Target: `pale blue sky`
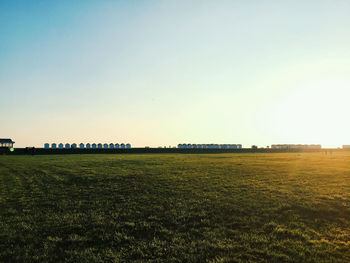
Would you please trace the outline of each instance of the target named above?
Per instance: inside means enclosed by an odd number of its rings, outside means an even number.
[[[350,142],[350,125],[348,121],[350,89],[350,0],[272,1],[38,1],[2,1],[0,3],[0,115],[1,119],[0,136],[13,138],[18,146],[42,146],[44,142],[102,142],[128,142],[135,146],[165,146],[181,143],[239,143],[249,147],[253,144],[264,146],[274,143],[321,143],[326,146],[339,146]]]

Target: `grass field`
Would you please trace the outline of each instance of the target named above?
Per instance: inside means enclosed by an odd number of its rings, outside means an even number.
[[[214,154],[198,155],[174,154],[122,155],[0,156],[0,262],[182,262],[350,262],[350,153],[337,152],[332,154],[316,153],[252,154]]]

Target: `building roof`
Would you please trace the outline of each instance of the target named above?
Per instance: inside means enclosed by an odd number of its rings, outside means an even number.
[[[6,139],[0,138],[0,143],[16,143],[10,139]]]

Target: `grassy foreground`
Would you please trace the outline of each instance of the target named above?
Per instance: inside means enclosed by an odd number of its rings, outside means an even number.
[[[88,155],[36,156],[0,156],[0,262],[308,262],[350,262],[350,153],[337,152],[330,155],[319,153],[249,154],[183,155],[179,154],[155,155]]]

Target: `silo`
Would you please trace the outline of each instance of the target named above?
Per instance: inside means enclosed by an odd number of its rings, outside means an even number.
[[[84,144],[82,143],[80,143],[79,147],[80,149],[84,149]]]
[[[98,144],[98,149],[102,149],[103,147],[101,143]]]
[[[51,147],[52,149],[56,149],[57,147],[56,143],[52,143]]]
[[[117,149],[121,148],[120,147],[118,143],[116,144],[115,145],[116,150]]]
[[[96,143],[93,143],[92,145],[92,149],[96,149],[97,147]]]
[[[90,149],[91,147],[90,143],[87,143],[86,145],[86,149]]]
[[[108,147],[109,147],[107,143],[106,142],[103,146],[104,149],[108,149]]]
[[[71,146],[72,149],[76,149],[77,148],[77,144],[75,143],[74,142]]]
[[[70,144],[68,143],[65,144],[65,149],[70,149]]]
[[[125,144],[123,143],[120,145],[121,149],[125,149]]]
[[[131,149],[131,144],[127,143],[129,144],[126,144],[126,148],[129,149]]]
[[[64,147],[63,143],[61,143],[58,145],[59,149],[63,149]]]
[[[110,143],[109,146],[110,149],[114,149],[114,144],[112,143]]]
[[[45,143],[44,146],[45,149],[49,149],[50,148],[49,143]]]

